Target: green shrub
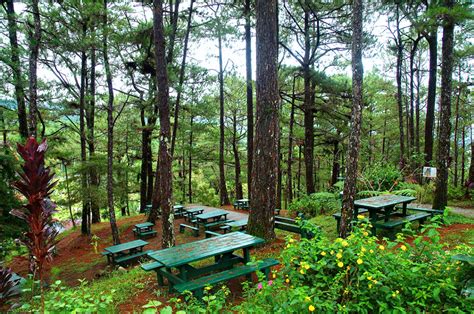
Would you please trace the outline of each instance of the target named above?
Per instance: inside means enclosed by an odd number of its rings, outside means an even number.
[[[435,190],[435,186],[433,182],[428,183],[430,184],[421,185],[417,186],[415,190],[416,190],[416,195],[418,204],[419,203],[428,204],[432,204]]]
[[[52,284],[49,291],[45,294],[45,313],[75,313],[88,312],[99,313],[112,312],[114,308],[113,299],[114,289],[109,289],[93,293],[87,285],[87,281],[82,281],[79,287],[70,288],[63,285],[60,280],[58,280]],[[38,295],[33,298],[31,303],[24,303],[19,310],[22,312],[38,312],[41,310],[40,301],[40,296]]]
[[[387,165],[375,164],[367,167],[363,172],[359,179],[361,185],[358,190],[392,191],[396,187],[398,183],[403,177],[401,172],[397,167],[392,165]]]
[[[463,247],[450,252],[443,249],[438,232],[432,225],[423,230],[423,235],[416,237],[410,245],[399,235],[397,241],[388,241],[381,246],[376,238],[369,235],[367,220],[361,219],[361,226],[355,228],[352,234],[345,240],[339,238],[334,241],[329,241],[321,235],[310,240],[304,239],[300,241],[289,239],[286,248],[281,256],[283,268],[273,274],[270,282],[264,281],[257,285],[252,285],[245,293],[245,301],[237,308],[242,312],[251,308],[253,313],[304,313],[310,311],[318,313],[340,313],[360,312],[364,313],[385,312],[414,313],[469,312],[473,305],[472,300],[466,299],[459,295],[465,279],[473,276],[473,268],[451,260],[452,255],[462,252],[473,255],[473,248]],[[429,237],[430,241],[426,241],[425,237]]]
[[[364,190],[357,192],[356,197],[358,199],[372,197],[381,195],[388,192],[384,192],[372,190]]]
[[[392,191],[393,194],[398,195],[413,197],[416,197],[417,193],[417,191],[412,189],[401,189],[403,190],[398,190]]]
[[[460,200],[465,198],[465,188],[461,186],[456,187],[452,185],[449,185],[448,188],[448,200]]]
[[[315,193],[308,195],[306,195],[298,199],[293,201],[289,206],[289,210],[295,212],[301,212],[306,216],[313,217],[320,214],[334,212],[340,208],[340,204],[338,198],[335,194],[326,192],[321,192],[319,193]]]

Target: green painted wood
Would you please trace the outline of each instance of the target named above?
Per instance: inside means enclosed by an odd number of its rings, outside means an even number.
[[[144,271],[148,271],[155,270],[164,266],[164,265],[159,262],[150,262],[152,263],[142,264],[141,267]]]
[[[419,220],[423,220],[431,216],[432,215],[428,214],[420,213],[421,214],[416,214],[404,217],[403,219],[397,220],[393,220],[382,223],[376,223],[376,226],[380,228],[385,228],[390,229],[404,224],[408,222]]]
[[[208,238],[215,236],[221,236],[222,234],[216,232],[210,231],[205,231],[205,237]]]
[[[240,228],[246,226],[248,223],[248,218],[245,218],[245,219],[234,221],[226,223],[224,224],[232,228]]]
[[[137,233],[138,237],[157,236],[155,235],[157,235],[157,231],[153,230],[149,230],[151,231],[139,232]]]
[[[419,208],[407,206],[407,210],[418,211],[431,213],[442,214],[445,212],[443,210],[431,209],[423,208]],[[397,206],[394,208],[398,209],[402,209],[401,207]]]
[[[148,242],[141,240],[135,240],[133,241],[132,241],[113,246],[108,247],[103,250],[105,250],[110,253],[114,254],[133,249],[142,247],[148,244]]]
[[[187,208],[184,210],[188,213],[195,214],[193,213],[202,212],[205,210],[202,208]]]
[[[301,234],[302,232],[301,228],[297,225],[283,222],[277,221],[276,220],[274,227],[275,225],[275,228],[279,229],[296,233]]]
[[[210,276],[201,277],[191,281],[175,285],[174,289],[181,293],[185,291],[193,291],[204,287],[210,285],[212,285],[235,278],[250,274],[258,270],[262,270],[280,264],[277,260],[269,258],[271,259],[266,259],[259,263],[255,265],[246,265],[232,268],[232,269],[209,275]]]
[[[359,200],[356,200],[354,203],[355,206],[364,208],[375,209],[380,209],[386,207],[393,206],[402,203],[408,203],[417,199],[414,197],[403,196],[395,195],[388,194]]]
[[[220,217],[221,216],[228,215],[229,213],[228,211],[222,210],[217,210],[210,212],[206,212],[195,216],[196,219],[201,220],[206,220]]]
[[[333,213],[333,217],[336,219],[341,219],[341,213],[339,212],[334,214]],[[366,213],[368,212],[368,210],[364,208],[360,208],[358,211],[359,214]]]
[[[148,228],[154,226],[154,224],[150,222],[146,222],[144,223],[136,224],[135,227],[139,229]]]
[[[140,252],[130,255],[128,255],[114,259],[116,264],[121,264],[135,259],[142,256],[147,256],[147,254],[153,252],[150,250],[146,251]]]
[[[232,220],[217,220],[219,221],[215,221],[207,223],[203,223],[202,225],[207,229],[211,227],[218,226],[228,223],[233,222]]]
[[[235,232],[220,236],[183,244],[174,247],[161,250],[150,253],[149,256],[153,259],[162,263],[169,268],[187,264],[207,258],[241,249],[252,247],[264,243],[263,239],[239,232]]]

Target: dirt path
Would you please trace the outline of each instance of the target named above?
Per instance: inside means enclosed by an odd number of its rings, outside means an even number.
[[[474,208],[466,208],[449,206],[452,210],[453,213],[459,214],[470,218],[474,218]],[[411,205],[422,208],[432,208],[431,204],[421,204],[413,203],[409,205]]]

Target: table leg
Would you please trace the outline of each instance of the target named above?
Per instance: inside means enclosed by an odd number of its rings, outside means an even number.
[[[375,236],[376,234],[376,229],[375,225],[376,221],[376,210],[372,209],[369,209],[369,219],[371,223],[372,227],[372,235]]]
[[[389,221],[391,214],[392,210],[393,212],[394,206],[387,206],[389,207],[385,207],[385,213],[384,222],[385,222]]]
[[[403,203],[403,212],[402,210],[403,216],[407,216],[407,207],[408,203],[404,202],[406,203]]]
[[[250,248],[244,248],[243,250],[243,254],[244,264],[248,264],[246,263],[250,262]]]

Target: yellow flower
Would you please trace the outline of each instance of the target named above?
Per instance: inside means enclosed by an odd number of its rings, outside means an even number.
[[[272,276],[273,278],[274,280],[276,278],[276,274],[274,272]]]
[[[359,214],[358,216],[357,214],[357,219],[364,219],[364,216]]]
[[[342,268],[344,265],[344,263],[342,262],[338,262],[337,266],[338,264],[338,267]]]
[[[286,248],[290,248],[292,246],[289,244],[287,244]]]
[[[311,298],[308,296],[306,296],[305,299],[305,301],[309,302],[310,300],[311,302]]]
[[[342,258],[342,254],[341,253],[337,253],[336,256],[339,260],[340,259]]]
[[[177,300],[178,303],[182,301],[181,300],[179,297]]]
[[[386,248],[382,245],[380,245],[379,248],[380,250],[384,250]]]
[[[307,264],[305,264],[304,267],[306,270],[310,269],[310,266]]]
[[[372,284],[369,283],[368,286],[369,289],[372,288]]]
[[[342,238],[338,238],[334,241],[337,242],[341,242],[344,240]]]
[[[343,245],[341,246],[347,247],[349,245],[347,241],[345,240],[344,241],[343,240],[341,244]]]
[[[366,231],[364,231],[363,234],[364,236],[368,236],[370,234]]]
[[[322,256],[326,256],[326,252],[322,251],[324,252],[321,252],[321,254]]]
[[[207,291],[211,290],[211,287],[210,286],[206,286],[205,289]]]
[[[334,250],[331,250],[330,253],[332,256],[334,254]]]
[[[300,273],[302,274],[306,274],[305,273],[304,269],[300,269]]]
[[[392,297],[395,298],[396,297],[396,293],[392,293]]]
[[[396,294],[399,294],[399,290],[396,290]]]
[[[359,264],[359,265],[363,263],[363,260],[359,258],[358,260],[357,258],[357,264]]]
[[[290,281],[288,278],[284,281],[287,283],[291,282]]]
[[[371,253],[375,252],[371,249],[368,251]]]
[[[361,252],[366,252],[366,250],[363,246],[361,249]]]
[[[373,283],[376,284],[379,282],[377,280],[373,280]]]
[[[312,305],[311,304],[308,308],[310,312],[314,312],[315,311],[315,307]]]
[[[399,248],[403,251],[406,251],[407,249],[408,248],[404,245],[403,245]]]
[[[296,241],[292,238],[290,238],[289,241],[290,243],[294,243],[292,242]]]

